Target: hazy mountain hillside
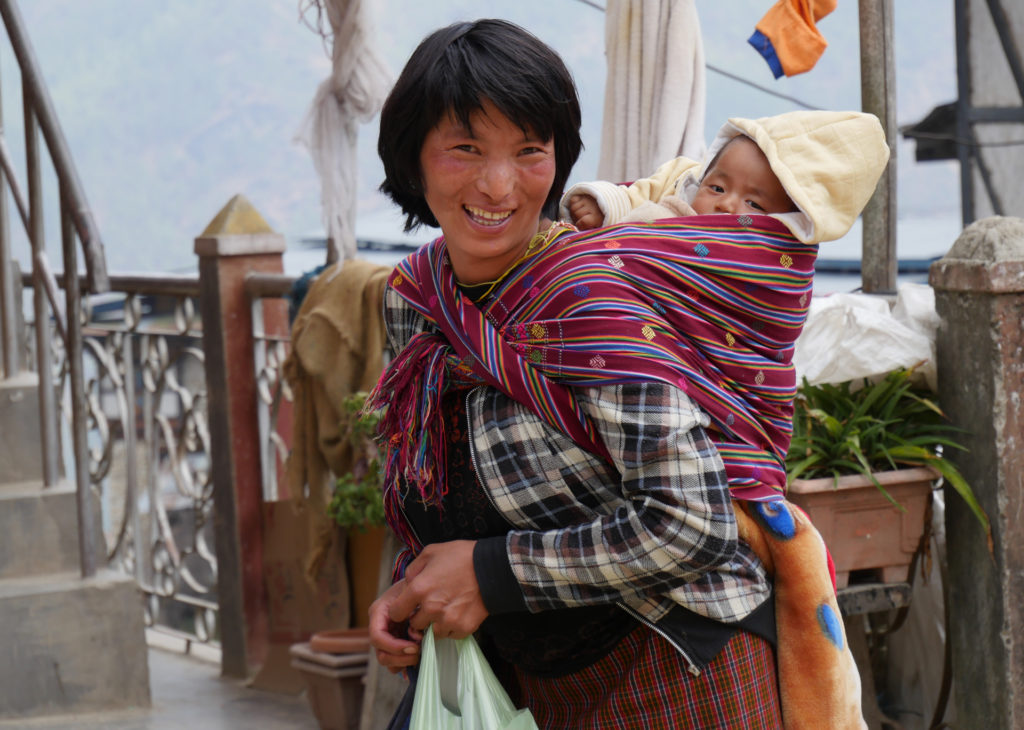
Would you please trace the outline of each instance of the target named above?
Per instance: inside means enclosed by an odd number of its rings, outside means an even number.
[[[293,238],[319,231],[319,187],[306,150],[292,141],[316,87],[330,69],[320,38],[300,21],[295,0],[175,0],[169,4],[126,0],[22,0],[21,9],[102,234],[111,270],[194,269],[193,240],[231,195],[244,192],[275,228]],[[746,40],[770,1],[730,0],[698,3],[708,63],[821,108],[859,107],[857,3],[845,2],[819,25],[830,46],[816,68],[803,76],[776,81]],[[522,0],[486,10],[526,26],[561,51],[577,78],[584,107],[585,151],[573,178],[592,179],[597,166],[604,78],[603,13],[576,0]],[[952,4],[927,0],[900,0],[896,5],[899,123],[918,121],[933,105],[955,98]],[[482,3],[469,0],[375,0],[379,46],[396,74],[413,46],[427,31],[453,20],[478,17]],[[900,215],[922,215],[958,209],[955,165],[913,165],[911,144],[900,144]],[[729,116],[760,116],[793,108],[793,104],[709,71],[707,137]],[[360,152],[360,231],[399,235],[376,188],[382,174],[375,153],[375,127],[362,127]],[[16,91],[20,82],[7,44],[0,51],[4,100],[3,128],[15,159],[23,159],[22,122]],[[56,251],[59,225],[48,218],[47,233]],[[19,258],[27,263],[23,241],[15,240]],[[55,198],[52,181],[48,181],[48,198]]]

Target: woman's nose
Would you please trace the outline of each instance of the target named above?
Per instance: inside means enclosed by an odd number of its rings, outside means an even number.
[[[515,171],[511,162],[507,160],[489,160],[483,166],[477,181],[477,185],[479,190],[494,200],[499,200],[511,193],[514,186]]]

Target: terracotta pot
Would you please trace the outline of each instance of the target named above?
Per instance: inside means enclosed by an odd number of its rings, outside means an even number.
[[[347,531],[347,560],[351,608],[351,625],[355,627],[365,627],[368,623],[368,612],[370,605],[377,598],[381,557],[388,528],[381,526],[371,526],[362,531],[356,527]]]
[[[832,555],[836,570],[837,587],[846,587],[852,571],[869,571],[872,580],[890,583],[906,581],[908,568],[924,528],[924,520],[933,482],[940,475],[930,468],[922,467],[875,473],[877,480],[904,509],[897,509],[865,475],[842,476],[837,483],[830,477],[792,482],[788,489],[788,499],[805,510],[825,541]]]

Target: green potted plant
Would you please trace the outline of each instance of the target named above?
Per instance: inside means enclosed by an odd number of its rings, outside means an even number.
[[[380,558],[386,533],[382,492],[382,471],[376,444],[373,438],[379,418],[376,414],[360,415],[367,393],[358,391],[344,400],[341,429],[353,446],[352,470],[337,479],[327,510],[330,517],[338,526],[347,529],[347,555],[353,626],[366,627],[369,604],[376,598]]]
[[[833,554],[839,587],[846,585],[851,571],[871,571],[886,583],[905,579],[907,567],[919,544],[932,485],[940,476],[965,500],[988,533],[988,520],[965,479],[946,455],[949,449],[964,448],[954,439],[959,430],[950,424],[929,392],[913,384],[914,367],[895,371],[875,383],[864,380],[858,389],[853,383],[810,385],[805,381],[798,390],[795,406],[793,436],[787,458],[788,498],[808,512]]]
[[[351,446],[351,470],[337,479],[327,509],[328,516],[344,533],[350,602],[351,627],[322,630],[314,633],[308,641],[291,646],[292,665],[303,675],[307,688],[307,697],[321,727],[349,727],[352,719],[360,717],[369,652],[367,617],[369,606],[376,597],[381,558],[386,532],[381,486],[382,476],[374,435],[377,417],[360,415],[366,392],[356,392],[344,400],[339,431]]]

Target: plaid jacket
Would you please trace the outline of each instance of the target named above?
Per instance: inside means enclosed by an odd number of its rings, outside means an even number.
[[[616,603],[654,626],[677,604],[706,617],[727,623],[743,619],[770,596],[771,588],[763,565],[746,544],[739,541],[725,471],[713,443],[703,430],[708,420],[680,389],[654,382],[581,389],[579,398],[614,460],[614,466],[582,449],[527,408],[491,386],[478,386],[466,396],[473,462],[479,480],[495,507],[516,528],[501,540],[526,608],[533,612],[586,605]],[[385,295],[385,321],[391,347],[396,354],[417,333],[431,326],[390,287]]]

